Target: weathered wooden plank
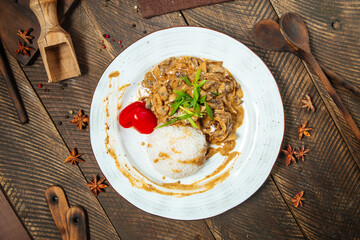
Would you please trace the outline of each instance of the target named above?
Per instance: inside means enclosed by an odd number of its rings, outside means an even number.
[[[62,136],[70,148],[78,147],[79,152],[84,154],[82,158],[86,161],[79,165],[87,179],[101,172],[92,153],[88,128],[81,131],[77,130],[74,125],[69,123],[71,116],[68,111],[72,110],[76,113],[79,108],[83,109],[85,113],[89,114],[91,99],[99,78],[109,62],[121,51],[138,38],[144,35],[143,30],[150,32],[167,26],[183,24],[183,18],[176,13],[144,21],[141,17],[140,12],[134,13],[134,4],[126,1],[115,2],[111,1],[107,2],[108,7],[103,7],[104,2],[96,1],[85,1],[74,9],[73,13],[64,23],[64,28],[71,34],[82,73],[81,77],[54,84],[47,84],[46,74],[43,68],[41,58],[36,61],[33,66],[24,68],[26,73],[50,114]],[[197,235],[205,239],[213,239],[212,235],[204,221],[176,221],[159,217],[143,212],[129,203],[111,188],[107,188],[105,193],[101,193],[98,198],[122,239],[194,239]],[[102,38],[108,48],[103,49],[99,42]],[[117,42],[120,39],[125,47],[120,48]],[[111,37],[107,40],[101,36],[105,33]],[[38,88],[37,84],[43,84],[43,88]],[[65,115],[70,115],[69,119],[65,119]],[[115,21],[117,24],[109,24]],[[131,26],[136,23],[136,27]],[[114,43],[110,40],[114,38]],[[99,47],[102,51],[98,52]],[[58,125],[61,120],[62,124]]]
[[[273,180],[269,177],[262,187],[252,196],[247,201],[223,214],[206,220],[216,239],[304,239],[303,235],[297,226],[289,210],[275,185]]]
[[[360,33],[358,24],[360,16],[359,10],[360,6],[359,1],[338,1],[334,2],[330,1],[289,1],[285,2],[276,0],[270,0],[279,16],[289,11],[298,13],[304,20],[308,28],[311,48],[316,59],[325,66],[335,71],[347,80],[352,83],[360,87]],[[342,134],[351,152],[359,167],[360,167],[360,143],[353,135],[342,115],[336,106],[316,75],[312,74],[311,76],[323,99],[325,104]],[[348,90],[341,87],[337,87],[337,91],[356,123],[360,127],[360,97]]]
[[[359,150],[356,145],[351,145],[354,150],[352,155],[349,149],[324,103],[324,99],[320,95],[302,62],[297,58],[288,53],[276,53],[263,50],[254,45],[252,37],[252,29],[257,22],[262,19],[278,19],[274,11],[266,11],[262,1],[237,1],[210,7],[187,10],[183,12],[189,24],[209,27],[226,33],[244,43],[262,58],[272,72],[278,84],[283,100],[286,120],[284,145],[289,144],[299,147],[303,144],[312,149],[305,161],[285,167],[285,155],[280,154],[272,173],[275,182],[306,238],[315,239],[341,238],[346,239],[355,239],[360,237],[360,223],[357,216],[360,210],[360,204],[358,200],[360,196],[360,172],[354,160],[355,154]],[[309,127],[312,127],[311,137],[298,140],[296,129],[298,125],[309,119]],[[305,94],[311,95],[317,112],[312,113],[300,108],[301,104],[300,100],[304,98]],[[305,191],[304,207],[294,208],[290,199],[301,190]],[[220,229],[228,224],[225,220],[216,223]],[[299,3],[304,1],[292,1],[293,11]],[[225,238],[230,235],[221,231],[217,235]],[[347,104],[353,106],[352,100],[348,101],[343,98]],[[346,45],[351,45],[353,41],[349,40]],[[278,1],[279,5],[285,6],[283,2]],[[318,8],[318,3],[311,3]],[[347,20],[356,22],[355,18]],[[216,21],[212,16],[217,15]],[[215,221],[215,217],[209,221]]]
[[[20,67],[13,57],[8,55],[10,63],[29,117],[29,123],[25,125],[19,123],[14,107],[9,98],[1,75],[0,80],[0,134],[1,138],[0,153],[0,182],[20,218],[34,239],[59,239],[60,235],[52,218],[46,202],[44,193],[47,187],[56,184],[61,185],[66,192],[70,205],[80,205],[85,208],[89,217],[89,228],[91,239],[119,239],[118,235],[95,197],[87,188],[85,178],[77,167],[62,163],[68,155],[67,148],[49,116]]]
[[[29,240],[31,239],[29,234],[16,214],[5,195],[3,191],[1,185],[0,187],[0,210],[1,208],[0,217],[0,231],[2,239],[7,240]]]

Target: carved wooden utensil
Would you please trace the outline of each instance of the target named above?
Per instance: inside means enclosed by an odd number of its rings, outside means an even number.
[[[48,76],[49,82],[55,82],[74,77],[80,76],[81,74],[70,35],[60,26],[57,16],[57,0],[30,0],[30,7],[37,17],[41,27],[41,32],[38,41],[38,45],[45,67]]]
[[[83,240],[87,239],[86,218],[85,212],[84,209],[79,206],[72,206],[66,213],[66,219],[67,227],[69,234],[69,240]]]
[[[314,57],[310,49],[308,32],[306,26],[304,22],[300,16],[294,13],[285,13],[280,19],[280,30],[285,39],[293,49],[299,53],[307,64],[311,66],[323,84],[325,88],[343,115],[350,128],[355,135],[360,142],[360,131],[355,122],[348,111],[338,95]]]
[[[289,44],[285,39],[280,30],[280,25],[276,22],[269,19],[259,21],[254,28],[253,34],[256,45],[264,49],[274,51],[283,51],[290,52],[303,59],[301,54],[296,50],[292,47]],[[331,82],[335,84],[340,85],[350,90],[359,96],[360,96],[360,89],[356,86],[340,77],[339,75],[323,66],[320,66],[325,73]]]
[[[57,227],[62,237],[62,240],[68,240],[68,230],[66,222],[66,214],[69,209],[69,205],[66,198],[64,190],[59,186],[52,186],[48,188],[47,188],[45,192],[45,195],[49,208],[54,220]]]

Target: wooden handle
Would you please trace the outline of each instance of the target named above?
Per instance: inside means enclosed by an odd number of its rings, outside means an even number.
[[[64,190],[59,186],[50,186],[45,192],[45,196],[50,210],[56,225],[61,235],[63,240],[68,240],[68,232],[66,224],[66,213],[69,209],[69,205],[66,198]]]
[[[60,26],[57,15],[57,0],[30,0],[30,8],[32,9],[36,16],[40,24],[41,28],[41,33],[39,39],[39,40],[43,38],[47,33],[61,31],[62,29]]]
[[[12,100],[16,110],[21,123],[23,124],[28,122],[28,117],[27,115],[23,104],[14,79],[12,74],[11,73],[10,65],[7,61],[7,59],[5,51],[3,48],[1,41],[0,44],[0,70],[5,79],[6,86],[8,90],[10,97]]]
[[[79,206],[72,206],[66,213],[66,217],[67,227],[69,234],[69,240],[83,240],[87,239],[86,220],[85,210]]]
[[[344,117],[347,123],[348,123],[351,130],[359,141],[360,141],[360,131],[355,122],[346,108],[342,101],[329,81],[321,68],[314,57],[311,52],[304,52],[303,55],[305,60],[313,69],[318,76],[325,87],[325,88],[330,95]]]
[[[330,70],[323,66],[321,66],[324,72],[332,83],[339,85],[341,85],[346,88],[348,89],[359,96],[360,96],[360,90],[358,87],[351,83],[347,81],[341,77],[336,73]]]

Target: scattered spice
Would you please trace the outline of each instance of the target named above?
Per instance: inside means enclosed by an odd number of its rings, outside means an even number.
[[[28,40],[31,40],[35,37],[28,35],[26,34],[28,34],[30,29],[27,30],[22,32],[21,30],[18,30],[18,33],[16,35],[20,36],[26,43],[30,44],[30,41]]]
[[[104,41],[102,40],[100,40],[100,43],[104,43]]]
[[[65,115],[65,119],[68,119],[70,117],[67,115]]]
[[[145,30],[144,29],[143,34],[146,34],[148,32]]]
[[[120,40],[119,39],[118,44],[121,44],[123,42]]]
[[[106,38],[110,38],[110,35],[106,34],[105,37]]]
[[[304,193],[304,191],[302,191],[300,192],[294,196],[291,200],[295,207],[298,207],[299,203],[302,207],[303,206],[301,200],[306,200],[303,198],[302,197]]]
[[[300,101],[304,104],[300,107],[303,108],[307,108],[307,112],[308,111],[312,110],[310,111],[315,112],[315,108],[312,103],[310,96],[306,94],[305,97],[306,99]]]
[[[101,190],[105,188],[109,186],[106,185],[102,183],[107,179],[105,178],[104,178],[98,181],[97,179],[98,179],[97,175],[95,175],[92,181],[92,179],[89,180],[90,182],[86,184],[86,185],[91,188],[88,190],[93,191],[94,195],[97,196],[98,192],[104,192]]]
[[[80,131],[81,130],[87,125],[85,124],[89,122],[89,118],[84,114],[83,115],[83,111],[80,109],[78,113],[78,115],[74,116],[74,119],[70,121],[70,123],[74,123],[77,127]]]
[[[103,45],[103,49],[106,49],[106,45],[104,43]]]
[[[132,24],[132,27],[136,27],[136,24]]]
[[[76,165],[80,162],[84,162],[85,161],[80,158],[83,155],[81,154],[77,154],[77,151],[75,147],[74,149],[73,147],[72,152],[70,152],[70,156],[66,158],[67,159],[63,162],[66,163],[71,163],[71,165]]]
[[[73,114],[74,112],[75,111],[71,110],[70,109],[69,114]]]
[[[41,88],[44,86],[42,84],[38,84],[38,87]]]
[[[34,49],[25,45],[24,43],[24,45],[19,41],[18,40],[19,47],[16,51],[15,54],[19,54],[20,53],[29,57],[30,57],[29,53],[27,53],[34,50]]]
[[[311,149],[305,149],[304,145],[303,144],[301,148],[297,148],[298,150],[294,152],[295,155],[297,159],[300,159],[301,157],[302,161],[306,160],[304,158]]]
[[[58,125],[62,125],[62,121],[60,121],[59,120]]]
[[[102,50],[99,48],[96,50],[99,52]]]
[[[289,144],[286,150],[282,150],[283,153],[287,155],[286,162],[286,166],[289,166],[291,163],[292,162],[296,163],[296,160],[294,156],[293,157],[294,151],[294,150],[291,146],[290,144]]]
[[[303,135],[308,136],[310,136],[310,133],[308,131],[312,130],[312,128],[306,128],[307,122],[306,120],[305,123],[303,125],[299,125],[297,128],[299,135],[299,140],[301,139]]]
[[[112,37],[111,41],[114,42],[115,41]]]

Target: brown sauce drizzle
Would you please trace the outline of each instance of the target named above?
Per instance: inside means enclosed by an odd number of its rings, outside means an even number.
[[[119,160],[109,141],[109,136],[108,132],[109,128],[108,121],[105,124],[105,134],[106,132],[105,144],[108,154],[115,160],[115,164],[119,171],[128,179],[132,186],[147,191],[170,196],[182,197],[205,192],[213,188],[218,184],[224,181],[230,174],[231,169],[235,162],[234,159],[238,157],[241,154],[235,151],[231,152],[236,144],[234,140],[227,141],[217,148],[209,148],[205,157],[201,161],[208,159],[219,152],[222,155],[226,157],[222,164],[213,172],[202,179],[190,184],[183,184],[179,181],[170,183],[157,183],[152,181],[144,175],[137,169],[133,165],[131,170],[127,164],[122,165]],[[119,88],[118,91],[124,90],[118,99],[118,103],[123,95],[126,89],[131,84],[126,84]],[[238,122],[235,124],[240,126],[242,124],[243,114],[243,109],[237,118]],[[110,74],[109,78],[115,77],[119,76],[119,72],[115,71]],[[109,99],[106,98],[106,116],[109,117],[108,111]],[[134,171],[144,179],[138,178],[133,175],[132,170]],[[187,191],[192,191],[190,192],[176,192],[180,190]],[[231,162],[231,164],[225,172],[225,169]],[[111,88],[111,84],[109,82],[109,88]],[[151,147],[151,143],[146,146]],[[196,158],[192,161],[197,162]],[[165,179],[164,175],[161,179]],[[179,171],[177,170],[171,169],[174,171]],[[205,180],[209,180],[206,183]],[[165,188],[163,190],[159,188]]]

